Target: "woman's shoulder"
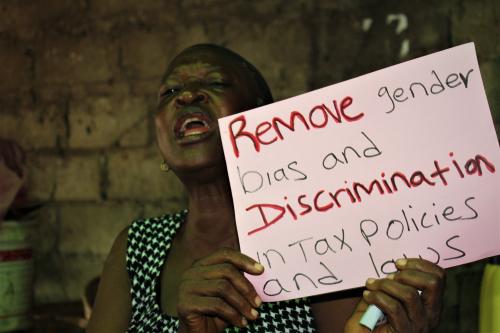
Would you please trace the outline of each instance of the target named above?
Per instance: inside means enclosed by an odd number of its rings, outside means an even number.
[[[146,239],[166,233],[168,234],[175,233],[180,226],[184,221],[187,214],[187,210],[182,210],[176,213],[160,215],[155,217],[141,218],[133,220],[129,227],[127,229],[128,238],[130,239],[137,238]]]
[[[132,222],[127,231],[126,254],[127,269],[130,272],[147,268],[155,267],[162,264],[163,259],[170,246],[172,240],[183,222],[188,211],[184,210],[174,214],[166,214],[155,217],[137,219]]]

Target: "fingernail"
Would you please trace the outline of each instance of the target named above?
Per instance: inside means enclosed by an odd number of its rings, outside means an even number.
[[[256,306],[259,307],[260,307],[260,306],[262,303],[262,301],[260,297],[258,296],[256,296],[254,301],[255,301]]]
[[[254,266],[255,269],[260,272],[264,270],[264,266],[259,263],[255,263]]]
[[[386,277],[389,278],[387,279],[394,280],[395,276],[395,274],[390,274]]]
[[[373,284],[375,281],[375,279],[373,278],[369,278],[366,280],[366,284]]]
[[[253,318],[257,318],[259,314],[258,311],[257,311],[254,309],[252,309],[251,312]]]
[[[363,292],[363,296],[366,297],[370,295],[370,291],[368,290],[364,290]]]
[[[248,322],[246,318],[244,316],[242,319],[242,324],[243,326],[247,326],[248,324]]]
[[[399,259],[396,261],[396,265],[400,267],[404,267],[407,263],[407,259]]]

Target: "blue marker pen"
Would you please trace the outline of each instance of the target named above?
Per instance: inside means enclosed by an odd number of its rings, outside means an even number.
[[[371,330],[373,330],[377,324],[379,324],[385,321],[385,315],[376,305],[370,304],[367,309],[361,318],[359,323],[364,326]]]
[[[386,320],[386,318],[384,314],[376,305],[370,304],[365,312],[361,318],[359,322],[362,325],[372,330],[377,326],[384,323]],[[417,290],[419,295],[421,295],[423,291]]]

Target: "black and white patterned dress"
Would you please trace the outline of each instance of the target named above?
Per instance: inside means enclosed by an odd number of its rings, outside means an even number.
[[[176,214],[134,221],[128,231],[128,238],[126,263],[131,282],[132,316],[128,332],[178,332],[179,322],[177,318],[162,313],[158,300],[159,287],[160,281],[159,277],[174,236],[187,215],[187,210]],[[269,303],[264,303],[259,309],[259,319],[249,323],[247,328],[228,327],[224,332],[269,332],[276,333],[315,332],[313,316],[307,299],[297,299],[292,301]]]

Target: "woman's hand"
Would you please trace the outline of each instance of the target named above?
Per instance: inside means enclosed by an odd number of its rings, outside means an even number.
[[[351,318],[347,322],[345,331],[351,333],[370,332],[358,322],[369,304],[373,304],[380,308],[385,314],[387,319],[386,323],[375,328],[373,333],[387,333],[391,332],[418,333],[428,332],[438,324],[441,312],[445,278],[445,271],[437,265],[422,259],[401,259],[396,262],[398,272],[390,275],[386,278],[377,280],[368,278],[366,285],[367,290],[363,292],[363,297]]]
[[[198,333],[205,332],[221,332],[229,325],[240,327],[246,326],[249,320],[254,320],[259,316],[255,308],[259,307],[262,302],[251,283],[244,277],[243,272],[255,275],[261,274],[264,269],[259,263],[237,251],[229,248],[222,248],[208,256],[196,261],[189,269],[184,272],[179,289],[179,298],[177,309],[180,320],[180,332]]]

